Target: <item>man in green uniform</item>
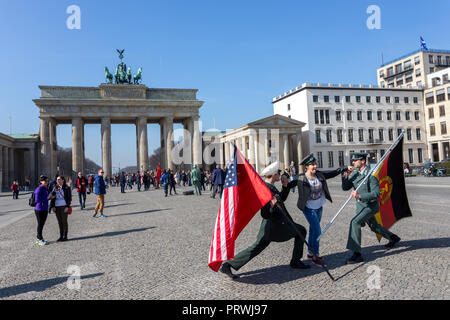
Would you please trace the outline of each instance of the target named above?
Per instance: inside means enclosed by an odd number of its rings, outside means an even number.
[[[198,169],[196,164],[195,166],[194,164],[193,169],[191,172],[191,181],[194,188],[194,191],[195,195],[201,195],[201,189],[200,191],[201,181],[201,173],[199,169]]]
[[[353,188],[351,196],[356,199],[356,215],[351,221],[347,245],[347,249],[353,251],[352,257],[345,262],[351,264],[362,262],[363,260],[361,253],[361,228],[366,222],[371,230],[376,233],[389,240],[389,243],[385,246],[390,248],[400,241],[399,237],[377,223],[375,215],[379,210],[378,198],[380,194],[380,190],[379,183],[376,177],[372,175],[367,179],[357,192],[355,191],[369,173],[370,169],[367,165],[367,153],[353,153],[350,158],[355,169],[345,172],[342,176],[342,187],[345,192]]]
[[[224,273],[233,279],[239,278],[231,272],[231,268],[237,271],[266,248],[272,241],[277,242],[285,242],[295,237],[294,247],[290,264],[291,267],[297,269],[306,269],[311,267],[305,264],[300,260],[303,254],[303,247],[304,243],[302,239],[298,236],[296,231],[286,219],[290,219],[294,224],[304,239],[307,232],[303,226],[296,224],[287,212],[283,202],[286,200],[289,194],[288,182],[288,178],[283,175],[282,184],[283,186],[281,194],[277,189],[274,184],[280,180],[280,176],[281,170],[279,170],[278,162],[275,162],[263,170],[262,175],[265,176],[265,183],[271,191],[274,196],[272,200],[261,209],[261,214],[263,218],[257,238],[256,242],[246,249],[237,254],[232,261],[226,262],[222,264],[220,271]],[[277,202],[288,216],[286,217],[280,209],[276,207]]]

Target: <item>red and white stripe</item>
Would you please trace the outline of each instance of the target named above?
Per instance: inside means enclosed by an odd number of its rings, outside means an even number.
[[[216,222],[212,240],[209,261],[208,265],[215,271],[218,271],[223,261],[232,260],[234,257],[234,247],[235,239],[233,234],[234,230],[236,211],[238,204],[238,189],[237,185],[232,187],[224,188],[220,206]]]

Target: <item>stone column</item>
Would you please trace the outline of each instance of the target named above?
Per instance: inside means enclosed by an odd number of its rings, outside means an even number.
[[[267,166],[269,165],[270,158],[270,154],[269,137],[269,132],[268,130],[266,137],[265,135],[264,146],[265,156],[264,165]]]
[[[104,177],[112,178],[112,160],[111,137],[111,120],[108,118],[101,118],[101,130],[102,152],[102,166],[104,173]]]
[[[82,136],[81,138],[82,130],[82,118],[73,118],[72,121],[72,172],[74,176],[79,172],[83,172],[83,158],[84,158],[82,150]]]
[[[192,152],[193,154],[193,164],[195,164],[200,168],[202,165],[202,145],[201,134],[199,126],[199,116],[196,116],[192,117],[194,123],[193,132]]]
[[[438,146],[438,151],[439,157],[438,161],[443,161],[444,159],[444,153],[443,142],[437,142]]]
[[[186,142],[186,144],[184,145],[184,149],[185,148],[183,152],[187,152],[188,154],[187,161],[189,162],[185,163],[190,166],[192,166],[193,162],[193,142],[194,126],[194,122],[192,118],[189,118],[185,120],[183,124],[184,124],[185,134],[189,135],[189,137],[183,137]]]
[[[57,174],[57,149],[56,120],[52,118],[50,118],[48,122],[49,124],[49,131],[50,153],[49,158],[50,172],[50,176],[53,177]]]
[[[139,126],[138,121],[137,119],[135,124],[136,132],[136,165],[139,171],[140,165],[140,152],[139,148],[140,144],[139,139],[140,135],[139,134]]]
[[[164,163],[165,164],[163,164],[166,169],[173,169],[171,154],[173,147],[173,118],[171,117],[165,117],[162,121],[162,129],[161,136],[164,147],[163,146],[164,155],[163,159]]]
[[[283,134],[283,157],[284,167],[283,169],[289,168],[290,161],[289,156],[290,152],[289,151],[289,145],[288,134]]]
[[[3,184],[5,187],[7,191],[10,186],[9,183],[10,183],[9,172],[9,150],[7,146],[3,147]]]
[[[30,182],[30,186],[34,187],[37,186],[37,178],[38,176],[36,164],[36,152],[35,148],[30,148],[28,152],[28,160],[29,172],[29,176],[26,178],[29,178]]]
[[[39,130],[40,138],[40,153],[39,157],[40,167],[40,174],[45,175],[50,178],[54,178],[51,175],[51,165],[50,161],[51,149],[49,131],[49,122],[47,118],[40,119],[40,132]]]
[[[140,167],[138,167],[139,173],[141,170],[148,171],[149,167],[148,142],[148,141],[147,118],[139,118],[138,121],[138,129],[139,157],[139,161]]]
[[[297,166],[298,164],[298,171],[299,173],[303,173],[304,172],[303,168],[300,164],[303,158],[302,145],[301,141],[302,133],[300,132],[299,131],[296,135],[296,149],[298,161]]]
[[[224,141],[223,144],[225,151],[225,160],[224,164],[226,165],[227,163],[230,159],[230,150],[229,143],[226,141]]]
[[[250,130],[249,141],[248,159],[250,164],[255,168],[256,168],[255,153],[255,134],[253,130]]]
[[[15,149],[11,148],[9,148],[9,176],[10,182],[12,185],[12,181],[17,178],[15,172]]]

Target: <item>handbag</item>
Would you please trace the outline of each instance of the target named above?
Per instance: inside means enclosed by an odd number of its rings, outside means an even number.
[[[69,215],[72,214],[72,208],[70,205],[68,208],[68,213]]]

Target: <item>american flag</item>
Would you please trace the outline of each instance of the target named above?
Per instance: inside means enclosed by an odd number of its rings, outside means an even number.
[[[234,256],[235,240],[243,229],[259,210],[272,199],[272,194],[268,188],[253,168],[243,156],[238,149],[234,145],[234,153],[233,160],[229,165],[226,175],[223,193],[221,199],[219,210],[215,225],[211,246],[208,266],[217,273],[223,261],[232,260]]]

